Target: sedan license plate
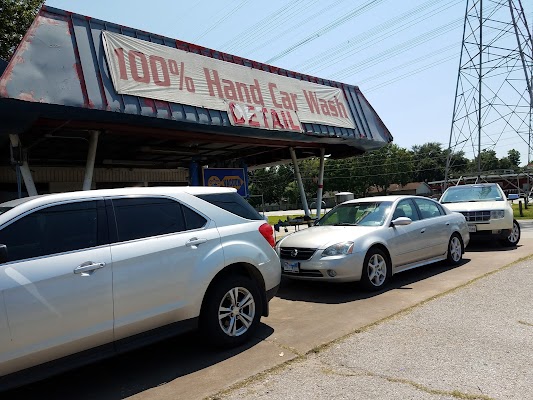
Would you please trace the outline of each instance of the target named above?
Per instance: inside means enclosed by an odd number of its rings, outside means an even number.
[[[477,231],[477,226],[475,225],[468,225],[468,230],[471,234],[472,233]]]
[[[283,264],[283,272],[296,273],[300,272],[299,271],[299,264],[300,263],[296,262],[283,261],[282,266]]]

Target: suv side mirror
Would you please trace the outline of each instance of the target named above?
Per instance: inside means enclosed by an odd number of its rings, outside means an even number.
[[[0,264],[6,263],[8,261],[8,257],[7,246],[2,244],[0,244]]]

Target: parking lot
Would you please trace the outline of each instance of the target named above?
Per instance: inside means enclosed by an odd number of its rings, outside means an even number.
[[[264,319],[257,338],[246,346],[228,351],[213,350],[193,333],[172,339],[95,364],[4,394],[3,399],[30,398],[120,399],[132,396],[137,399],[201,399],[213,395],[262,372],[272,369],[289,361],[320,350],[323,346],[353,333],[469,283],[533,254],[533,221],[522,221],[522,240],[516,249],[501,248],[490,243],[478,243],[468,247],[462,265],[452,269],[441,263],[410,271],[395,276],[387,290],[379,293],[365,293],[353,284],[332,284],[283,281],[277,296],[271,303],[270,317]]]

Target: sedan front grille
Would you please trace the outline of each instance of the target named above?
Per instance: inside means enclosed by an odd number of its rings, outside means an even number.
[[[468,211],[460,212],[464,215],[467,222],[486,222],[490,221],[491,212],[490,210],[488,211]]]
[[[291,272],[281,272],[285,275],[290,276],[295,276],[314,277],[322,277],[324,276],[321,271],[315,270],[310,270],[300,269],[299,272],[295,273]]]
[[[280,248],[280,258],[290,260],[309,260],[313,255],[316,251],[316,249],[307,248],[285,247]]]

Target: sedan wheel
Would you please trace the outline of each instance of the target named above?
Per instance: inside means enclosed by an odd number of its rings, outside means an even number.
[[[463,253],[463,247],[462,242],[458,234],[454,233],[451,237],[449,242],[447,258],[448,262],[452,265],[457,265],[461,262]]]
[[[364,287],[369,290],[379,290],[384,286],[390,274],[390,263],[386,254],[381,250],[377,248],[374,248],[369,250],[365,258],[361,281]]]
[[[226,347],[236,346],[244,343],[251,337],[258,326],[262,310],[262,300],[256,282],[248,278],[240,276],[231,276],[219,281],[214,282],[206,296],[200,317],[200,327],[205,338],[214,345]]]

